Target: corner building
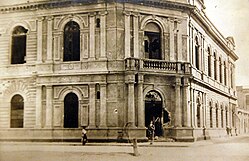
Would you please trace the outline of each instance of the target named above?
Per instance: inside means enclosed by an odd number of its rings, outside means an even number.
[[[238,58],[234,52],[235,43],[232,37],[224,38],[207,17],[204,12],[205,6],[203,0],[156,0],[152,1],[142,0],[100,0],[54,1],[40,1],[11,5],[0,6],[0,97],[0,140],[69,140],[80,139],[82,126],[87,128],[89,139],[100,140],[112,140],[127,139],[135,137],[141,140],[147,140],[146,128],[152,120],[155,125],[155,135],[161,137],[172,138],[178,141],[192,141],[226,135],[226,127],[235,128],[233,111],[236,107],[236,97],[234,81],[235,62]]]

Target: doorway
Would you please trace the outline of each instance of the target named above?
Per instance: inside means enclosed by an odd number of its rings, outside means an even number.
[[[169,122],[170,118],[169,117],[169,113],[165,110],[163,108],[163,104],[161,95],[157,92],[155,91],[151,91],[147,93],[145,97],[145,126],[148,127],[149,127],[150,122],[153,121],[153,123],[155,126],[155,136],[163,136],[163,129],[162,125],[165,123]],[[147,132],[147,136],[149,136],[148,134]]]
[[[67,94],[64,100],[64,128],[78,128],[78,107],[79,103],[77,95],[73,93],[68,93],[70,94]]]

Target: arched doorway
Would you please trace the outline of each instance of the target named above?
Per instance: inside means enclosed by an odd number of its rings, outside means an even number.
[[[77,95],[73,93],[68,93],[70,94],[67,94],[64,100],[64,128],[78,128],[78,99]]]
[[[163,104],[161,95],[157,92],[155,91],[151,91],[147,93],[145,97],[145,125],[147,128],[152,120],[155,126],[155,136],[163,136],[163,130],[162,125],[170,121],[169,113],[163,108]],[[148,134],[147,135],[148,137]]]
[[[10,127],[13,128],[23,128],[24,112],[24,100],[22,96],[20,95],[15,95],[11,100],[11,116]]]

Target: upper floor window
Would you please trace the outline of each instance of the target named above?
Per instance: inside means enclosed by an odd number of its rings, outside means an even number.
[[[198,37],[196,37],[195,40],[195,65],[198,70],[200,69],[200,56],[199,53],[200,55],[199,48],[200,46],[198,41]]]
[[[210,78],[212,73],[211,70],[211,52],[209,46],[208,49],[208,75]]]
[[[222,62],[220,57],[219,60],[219,69],[220,79],[220,83],[224,82],[223,81],[222,74],[223,71],[222,70]]]
[[[80,59],[80,29],[79,25],[75,22],[74,21],[70,21],[65,25],[64,32],[64,54],[63,61],[79,61]]]
[[[11,57],[11,64],[22,64],[26,63],[26,48],[27,32],[28,30],[21,26],[16,26],[18,27],[15,27],[12,33],[12,40]]]
[[[217,80],[217,62],[216,53],[214,51],[214,79]]]
[[[154,23],[148,23],[146,26],[144,34],[144,44],[145,58],[154,59],[162,59],[161,46],[161,31],[158,25]]]
[[[226,61],[224,61],[224,84],[227,85],[227,72]]]

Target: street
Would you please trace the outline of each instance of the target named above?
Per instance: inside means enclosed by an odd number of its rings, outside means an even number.
[[[28,142],[24,143],[2,142],[0,144],[0,161],[136,161],[149,161],[153,160],[168,161],[249,161],[249,136],[236,136],[238,137],[233,137],[203,141],[199,141],[194,143],[154,143],[153,145],[149,145],[149,143],[139,143],[138,146],[139,156],[134,156],[131,144],[120,144],[116,143],[108,144],[89,143],[85,146],[81,146],[80,143],[32,143]]]

